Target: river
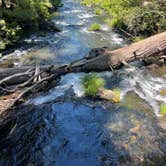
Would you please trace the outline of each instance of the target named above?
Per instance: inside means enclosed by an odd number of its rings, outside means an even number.
[[[166,68],[153,69],[142,66],[143,65],[137,62],[130,68],[123,68],[122,70],[113,72],[109,71],[98,73],[97,74],[106,80],[106,87],[110,89],[119,89],[121,92],[121,103],[115,104],[108,101],[100,100],[95,100],[85,97],[83,88],[81,83],[81,79],[86,73],[74,73],[68,74],[62,77],[59,84],[46,93],[39,95],[29,100],[23,105],[13,112],[9,113],[6,117],[0,117],[1,126],[0,127],[1,135],[0,150],[0,166],[21,165],[36,166],[40,165],[47,166],[89,166],[140,165],[165,165],[166,153],[166,140],[165,123],[161,125],[159,122],[164,117],[159,113],[161,105],[166,103],[166,96],[161,94],[161,91],[166,89]],[[128,43],[118,34],[112,31],[104,22],[104,17],[94,15],[90,8],[81,5],[79,0],[62,0],[63,5],[53,19],[54,23],[63,31],[56,33],[52,33],[41,35],[33,35],[29,38],[25,39],[25,43],[35,43],[34,47],[27,48],[21,47],[17,49],[13,52],[1,59],[0,64],[6,67],[39,64],[66,64],[83,57],[93,48],[104,47],[108,47],[115,49],[123,46]],[[89,26],[95,22],[101,24],[101,30],[97,32],[92,32],[88,31]]]

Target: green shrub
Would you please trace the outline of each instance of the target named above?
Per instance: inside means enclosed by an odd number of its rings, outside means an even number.
[[[142,35],[147,36],[149,36],[156,33],[161,32],[166,30],[166,0],[154,1],[156,0],[147,1],[143,0],[84,0],[83,3],[85,5],[90,5],[94,7],[94,11],[98,10],[97,11],[98,15],[100,13],[99,9],[103,11],[106,13],[108,18],[106,22],[113,28],[122,28],[132,34],[136,36]]]
[[[102,28],[101,27],[98,23],[93,23],[89,28],[88,30],[91,31],[98,31]]]
[[[4,50],[6,47],[6,45],[5,40],[4,42],[1,38],[0,40],[0,50]],[[0,56],[0,58],[1,58],[1,57]]]
[[[105,20],[106,24],[107,24],[114,29],[115,28],[124,28],[125,25],[124,24],[122,20],[117,17],[115,17],[111,19],[106,18],[108,19]]]
[[[7,4],[6,5],[5,7],[1,1],[0,2],[0,41],[1,39],[0,46],[0,50],[5,49],[7,44],[8,45],[9,45],[18,40],[22,34],[21,32],[25,31],[27,28],[28,32],[30,28],[32,30],[37,30],[44,27],[47,28],[47,26],[44,26],[46,22],[50,20],[51,16],[50,12],[53,8],[58,6],[60,0],[9,0],[7,1],[3,1]]]
[[[60,0],[50,0],[50,1],[54,7],[56,7],[60,5]]]
[[[5,20],[0,20],[0,50],[4,50],[6,47],[6,45],[8,45],[12,43],[12,42],[16,42],[19,38],[19,34],[21,33],[21,28],[13,22],[13,23],[9,25],[10,24],[7,24]]]
[[[155,9],[147,7],[143,7],[142,9],[138,8],[136,11],[131,14],[130,13],[126,19],[126,23],[129,31],[133,33],[135,35],[139,34],[146,35],[151,35],[160,32],[164,30],[166,30],[166,20],[165,22],[166,15],[164,11],[160,11],[157,9]]]
[[[160,114],[166,114],[166,104],[162,104],[160,107]]]
[[[98,9],[95,9],[94,13],[97,15],[101,15],[103,13],[101,9],[97,8]]]
[[[84,76],[82,80],[83,86],[84,86],[85,94],[89,96],[96,96],[100,88],[103,88],[105,84],[105,81],[100,77],[95,74],[89,74],[85,76]]]

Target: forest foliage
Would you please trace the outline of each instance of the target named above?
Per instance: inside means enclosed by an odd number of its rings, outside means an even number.
[[[19,39],[24,30],[37,30],[42,28],[43,27],[47,26],[46,22],[50,20],[51,16],[51,11],[55,9],[58,5],[60,1],[61,0],[0,0],[0,50],[2,50],[6,48],[6,46],[11,44]],[[46,24],[45,26],[43,25]]]
[[[90,6],[89,5],[94,7],[94,13],[106,15],[106,19],[105,20],[112,28],[125,30],[135,36],[149,36],[166,30],[166,0],[83,0],[82,4]]]

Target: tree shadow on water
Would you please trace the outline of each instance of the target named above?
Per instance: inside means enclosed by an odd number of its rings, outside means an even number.
[[[87,103],[73,102],[70,101],[66,102],[61,102],[45,104],[38,106],[23,106],[10,116],[1,120],[0,129],[1,133],[0,134],[0,165],[6,166],[15,165],[51,165],[60,166],[106,166],[127,165],[131,166],[138,165],[164,165],[166,153],[165,151],[166,143],[164,135],[164,132],[161,132],[157,124],[155,116],[150,112],[127,109],[121,106],[116,107],[106,102],[106,105],[98,106],[91,106]]]

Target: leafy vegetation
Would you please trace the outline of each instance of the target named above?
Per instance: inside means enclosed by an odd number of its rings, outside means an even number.
[[[166,114],[166,104],[162,104],[160,108],[160,114]]]
[[[91,31],[99,31],[101,28],[99,24],[97,23],[93,23],[89,28],[88,30]]]
[[[50,20],[51,16],[50,12],[54,9],[56,8],[59,3],[60,0],[0,0],[0,48],[1,50],[6,48],[6,46],[11,44],[19,39],[23,31],[27,29],[35,30],[40,29],[43,27],[47,27],[42,25],[46,24],[47,26],[46,22]]]
[[[83,4],[86,5],[90,5],[94,6],[94,10],[96,13],[96,8],[98,12],[100,10],[104,11],[99,13],[106,13],[106,22],[113,28],[119,29],[123,29],[135,36],[143,35],[144,36],[148,36],[166,30],[166,0],[158,0],[160,1],[152,0],[83,0]]]
[[[96,8],[94,12],[96,15],[101,15],[103,13],[101,9],[100,8]]]
[[[104,88],[105,82],[105,80],[97,75],[98,74],[89,74],[85,76],[84,76],[82,80],[82,83],[84,87],[85,93],[88,96],[93,96],[91,97],[99,96],[103,99],[103,97],[100,96],[101,94],[100,93],[104,94],[103,93],[103,92],[109,95],[111,96],[109,97],[110,98],[104,97],[104,99],[106,99],[112,101],[115,103],[119,103],[121,99],[120,100],[121,93],[119,89],[117,89],[109,90]],[[110,94],[111,91],[111,95]]]
[[[101,78],[95,74],[89,74],[85,76],[84,76],[82,80],[83,85],[85,90],[85,94],[89,96],[96,96],[100,88],[103,88],[105,84],[105,81]]]

